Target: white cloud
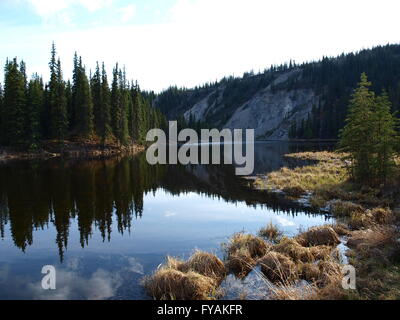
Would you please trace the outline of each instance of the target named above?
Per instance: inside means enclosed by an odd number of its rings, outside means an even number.
[[[289,220],[289,219],[279,216],[277,216],[276,219],[281,226],[285,227],[294,226],[295,224],[294,222]]]
[[[133,4],[132,4],[120,9],[119,10],[119,11],[121,15],[121,21],[125,23],[130,21],[135,15],[136,11],[136,6]]]
[[[177,214],[177,213],[170,211],[166,210],[168,211],[165,211],[164,217],[168,218],[171,217],[176,216]]]
[[[61,12],[75,5],[79,5],[83,7],[92,12],[103,8],[112,5],[113,0],[28,0],[34,7],[37,13],[44,18],[48,18],[50,16]]]
[[[360,5],[358,1],[339,0],[332,2],[317,0],[285,0],[277,1],[255,0],[179,0],[159,24],[128,25],[121,27],[99,27],[68,32],[58,32],[51,29],[46,33],[41,32],[32,35],[32,30],[14,36],[1,35],[3,45],[0,49],[0,59],[17,55],[24,58],[33,71],[42,72],[47,77],[48,52],[52,41],[56,42],[63,64],[65,77],[70,77],[71,62],[74,50],[78,50],[87,65],[93,67],[96,60],[105,61],[109,71],[116,61],[126,65],[129,78],[138,79],[142,88],[160,90],[174,84],[181,86],[192,86],[233,74],[239,75],[252,69],[257,70],[293,59],[300,62],[357,50],[380,44],[398,43],[398,14],[400,7],[398,0],[366,0]],[[44,14],[51,12],[66,12],[73,2],[92,9],[109,2],[96,0],[83,3],[84,0],[29,0],[33,3],[43,3],[36,9]]]

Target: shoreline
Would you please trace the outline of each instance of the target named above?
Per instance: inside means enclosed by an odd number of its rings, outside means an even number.
[[[348,263],[356,269],[357,277],[357,289],[348,292],[347,298],[354,299],[398,299],[400,295],[400,276],[397,256],[400,249],[398,244],[400,219],[400,199],[396,180],[397,172],[392,181],[386,186],[368,188],[354,184],[349,179],[346,169],[346,163],[343,154],[331,152],[305,152],[285,155],[289,158],[311,161],[310,164],[292,169],[286,168],[264,175],[249,177],[254,189],[281,193],[287,198],[325,213],[327,212],[335,218],[339,232],[345,231]],[[336,295],[340,291],[331,291],[324,298],[331,299],[344,298]]]
[[[44,143],[42,148],[36,151],[18,150],[14,148],[4,147],[0,147],[0,162],[32,160],[45,160],[57,158],[99,158],[116,156],[121,155],[134,155],[144,151],[147,147],[137,144],[133,144],[126,146],[120,146],[113,144],[107,144],[103,145],[98,143],[89,142],[89,143],[82,142],[64,141],[62,147],[60,147],[59,142],[53,141],[48,141]]]

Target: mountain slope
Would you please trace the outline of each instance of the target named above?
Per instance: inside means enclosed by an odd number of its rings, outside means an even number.
[[[190,125],[199,122],[209,127],[226,128],[254,128],[257,139],[269,139],[286,140],[290,138],[337,138],[339,130],[343,127],[348,103],[352,90],[356,86],[362,72],[366,72],[373,84],[373,90],[379,92],[383,89],[387,90],[393,105],[393,111],[399,110],[400,100],[400,45],[387,45],[344,55],[334,58],[324,58],[319,61],[297,65],[293,63],[272,67],[259,74],[247,73],[241,78],[224,78],[219,82],[190,89],[172,87],[156,96],[153,104],[166,114],[169,119],[176,119],[183,116]]]

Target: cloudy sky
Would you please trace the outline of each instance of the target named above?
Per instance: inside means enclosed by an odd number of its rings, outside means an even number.
[[[71,77],[72,57],[75,50],[81,55],[88,68],[94,68],[96,61],[105,61],[110,73],[116,60],[126,66],[129,78],[137,79],[143,88],[159,91],[173,84],[190,87],[228,75],[239,75],[248,70],[262,70],[266,67],[293,59],[300,62],[357,50],[381,44],[400,43],[399,20],[400,5],[398,0],[328,0],[130,0],[0,0],[0,64],[4,65],[6,58],[17,56],[24,59],[28,66],[28,72],[38,72],[47,78],[49,54],[51,42],[55,41],[63,66],[65,77]]]

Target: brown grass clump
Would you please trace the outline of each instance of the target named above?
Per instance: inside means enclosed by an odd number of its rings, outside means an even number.
[[[273,190],[285,190],[293,193],[297,195],[300,195],[306,192],[316,192],[323,189],[325,190],[329,190],[343,183],[349,178],[345,167],[343,163],[336,161],[328,161],[326,162],[321,162],[316,165],[312,165],[300,167],[297,167],[293,169],[286,168],[286,167],[274,172],[269,173],[266,177],[259,178],[255,181],[262,179],[264,183],[258,185],[263,188]]]
[[[167,256],[166,261],[164,268],[174,269],[183,272],[188,272],[185,261],[175,258],[176,257]]]
[[[256,260],[250,255],[249,251],[245,249],[241,249],[229,255],[227,259],[226,260],[226,268],[231,272],[237,277],[241,279],[246,277],[253,269],[256,264]]]
[[[200,274],[214,279],[219,282],[220,282],[224,279],[226,275],[226,271],[224,263],[216,256],[213,254],[198,250],[189,258],[189,259],[184,265],[184,269],[196,272]]]
[[[393,214],[391,210],[388,208],[383,208],[379,207],[371,210],[369,212],[372,217],[373,220],[378,224],[384,224],[389,223],[391,222],[393,218]]]
[[[324,287],[328,285],[336,283],[342,280],[343,277],[341,272],[342,268],[340,264],[336,262],[332,261],[319,261],[318,266],[320,271],[320,275],[318,279],[317,283],[319,287]]]
[[[321,273],[319,268],[317,264],[311,263],[305,263],[299,265],[299,277],[309,282],[316,283],[319,278]]]
[[[144,286],[148,294],[155,299],[160,300],[206,300],[211,299],[217,285],[215,280],[197,273],[193,272],[184,273],[175,269],[167,268],[161,268],[152,275],[144,280]]]
[[[303,152],[288,154],[285,155],[285,157],[298,159],[302,160],[319,161],[340,161],[347,155],[343,153],[332,152],[326,151],[320,151],[318,152]]]
[[[266,242],[262,239],[258,237],[254,236],[250,234],[240,233],[236,233],[230,240],[227,246],[226,250],[229,256],[241,250],[247,250],[249,254],[252,258],[258,258],[264,256],[267,251],[269,247]]]
[[[373,228],[366,230],[360,230],[352,232],[352,237],[348,240],[347,245],[352,248],[360,250],[368,250],[372,248],[378,248],[388,246],[390,246],[394,244],[396,240],[396,232],[392,227],[388,226],[377,226]]]
[[[267,226],[261,229],[260,230],[258,233],[259,236],[264,238],[272,242],[279,242],[283,234],[278,228],[278,227],[273,224],[270,222]]]
[[[365,209],[361,205],[353,203],[354,202],[348,201],[337,200],[333,200],[329,202],[330,209],[333,214],[337,216],[349,216],[354,213],[361,213],[365,211]]]
[[[334,247],[325,245],[321,245],[319,246],[314,246],[309,248],[310,251],[315,261],[316,260],[328,260],[332,258],[335,254],[334,254],[336,249]]]
[[[322,226],[320,227],[314,227],[298,235],[296,239],[301,245],[306,246],[329,245],[336,245],[340,243],[340,240],[337,234],[332,227],[328,226]]]
[[[364,228],[367,228],[373,225],[375,223],[370,215],[365,213],[366,212],[360,213],[361,212],[356,212],[351,214],[348,224],[349,224],[349,227],[356,230]]]
[[[297,279],[298,277],[297,269],[295,263],[287,256],[277,252],[271,251],[261,258],[258,262],[261,268],[262,273],[266,276],[266,278],[272,282],[277,283],[283,283],[285,284],[290,283]]]
[[[226,266],[228,270],[234,274],[239,278],[243,278],[248,275],[254,267],[258,258],[262,257],[266,253],[269,248],[266,242],[262,239],[258,237],[248,234],[240,233],[236,233],[225,246],[226,256]]]
[[[394,217],[393,212],[388,208],[384,208],[378,207],[362,212],[354,212],[351,216],[349,222],[349,226],[354,229],[368,228],[372,226],[377,225],[387,224],[393,221]]]
[[[273,250],[280,253],[285,254],[290,257],[296,262],[300,261],[303,262],[310,262],[314,260],[314,258],[310,250],[310,248],[306,248],[299,244],[295,239],[291,238],[284,237],[279,243],[272,248],[272,250]]]
[[[340,236],[347,236],[351,234],[351,232],[345,224],[341,223],[337,223],[332,225],[331,226],[336,233]]]
[[[280,286],[272,289],[271,301],[272,300],[309,300],[309,297],[312,292],[316,290],[313,285],[309,285],[305,287],[297,287],[290,285],[283,285],[285,286]]]

